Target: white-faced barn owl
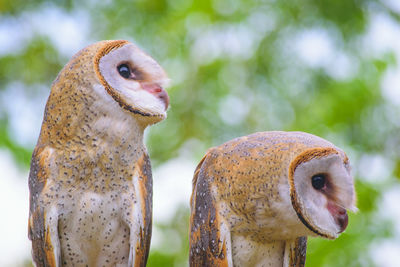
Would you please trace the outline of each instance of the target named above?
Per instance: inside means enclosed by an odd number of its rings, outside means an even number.
[[[164,119],[169,102],[169,98],[163,87],[168,78],[157,62],[126,40],[99,42],[89,46],[77,53],[61,71],[52,86],[45,110],[43,122],[37,145],[33,153],[29,178],[30,198],[29,237],[32,241],[32,254],[36,266],[145,266],[150,246],[152,216],[152,178],[150,162],[143,138],[145,128]]]
[[[317,236],[333,239],[346,229],[348,218],[346,209],[355,210],[355,196],[353,179],[350,173],[349,160],[343,151],[321,138],[303,132],[261,132],[232,140],[222,145],[210,149],[198,165],[193,178],[193,189],[191,201],[190,236],[190,266],[304,266],[307,242],[307,236]]]

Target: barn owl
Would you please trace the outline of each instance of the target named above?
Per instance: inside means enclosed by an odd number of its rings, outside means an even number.
[[[210,148],[197,167],[193,180],[193,190],[191,200],[190,235],[190,266],[304,266],[307,242],[307,236],[317,236],[334,240],[346,227],[348,223],[347,210],[356,211],[353,179],[350,173],[349,160],[343,151],[327,141],[314,135],[300,132],[260,132],[235,139],[217,147]]]
[[[53,84],[46,106],[40,135],[32,156],[29,180],[30,197],[29,236],[32,242],[32,257],[37,266],[145,266],[148,257],[151,234],[152,212],[152,177],[149,157],[143,141],[143,136],[145,128],[166,118],[166,111],[169,104],[169,97],[163,87],[168,80],[167,76],[159,64],[133,44],[122,40],[98,42],[83,49],[74,56],[61,71]]]

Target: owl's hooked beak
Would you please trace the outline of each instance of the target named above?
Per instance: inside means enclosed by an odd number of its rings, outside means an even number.
[[[342,233],[346,228],[348,224],[348,217],[346,209],[345,209],[342,207],[341,207],[334,202],[330,201],[328,201],[327,206],[327,208],[332,215],[335,220],[336,224],[340,227],[340,229],[339,233]]]
[[[167,93],[159,84],[155,83],[147,83],[143,82],[145,83],[141,83],[141,87],[146,91],[152,94],[162,100],[165,106],[165,109],[166,111],[169,105],[169,97]]]

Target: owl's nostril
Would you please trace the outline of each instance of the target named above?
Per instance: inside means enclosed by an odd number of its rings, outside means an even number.
[[[163,91],[163,90],[160,85],[159,85],[155,83],[152,83],[145,82],[141,83],[142,90],[143,89],[149,92],[155,94],[153,93],[158,93],[162,91]]]

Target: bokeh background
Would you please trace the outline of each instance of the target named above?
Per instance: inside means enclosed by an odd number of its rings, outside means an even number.
[[[334,241],[309,238],[306,266],[400,266],[400,5],[400,0],[338,0],[332,1],[310,0],[295,1],[281,0],[179,0],[129,1],[125,0],[91,1],[0,0],[0,266],[30,266],[30,244],[27,238],[28,197],[27,180],[30,157],[38,136],[44,109],[51,85],[58,72],[74,53],[90,43],[105,39],[126,39],[134,42],[160,62],[173,80],[170,89],[171,105],[167,120],[146,130],[146,140],[154,169],[154,227],[149,266],[187,266],[189,199],[194,168],[208,147],[218,145],[237,136],[268,130],[305,131],[326,138],[345,150],[351,160],[356,183],[359,212],[351,215],[348,230]]]

